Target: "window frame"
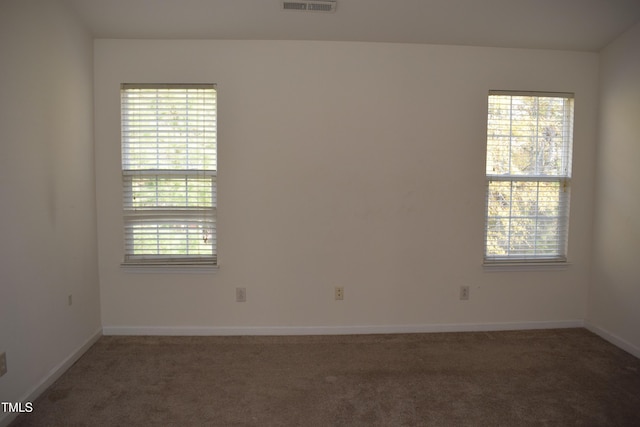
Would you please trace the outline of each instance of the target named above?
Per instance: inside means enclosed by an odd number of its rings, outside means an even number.
[[[542,92],[528,91],[490,90],[488,96],[487,125],[485,165],[485,199],[483,253],[483,264],[485,268],[506,270],[545,267],[555,269],[559,267],[564,268],[569,265],[568,254],[570,199],[570,192],[572,181],[573,133],[575,110],[575,97],[573,93],[563,92]],[[490,128],[492,96],[526,97],[543,98],[561,98],[565,104],[563,110],[565,115],[562,121],[562,147],[563,155],[562,160],[561,173],[553,174],[536,173],[532,174],[517,174],[511,173],[511,159],[509,159],[509,173],[489,173],[489,164],[492,151]],[[507,201],[510,212],[507,217],[490,217],[491,191],[491,185],[496,182],[510,183],[510,192],[514,185],[524,183],[537,183],[538,191],[541,183],[558,183],[558,215],[553,217],[558,221],[558,232],[555,236],[557,252],[549,255],[537,255],[509,254],[501,255],[489,253],[491,219],[508,218],[510,224],[507,233],[510,240],[514,234],[510,229],[513,218],[523,218],[510,214],[513,207],[511,200]],[[516,137],[510,128],[508,135],[510,151]],[[540,203],[540,193],[536,193],[535,200],[536,208]],[[536,245],[542,236],[535,232]],[[510,109],[509,120],[513,121],[514,112]]]
[[[218,142],[217,133],[217,87],[216,83],[194,84],[185,84],[121,83],[120,88],[121,128],[121,164],[124,242],[122,267],[135,267],[139,271],[149,268],[154,271],[161,267],[171,271],[188,271],[218,268],[217,232],[217,174],[218,170],[217,161]],[[189,160],[183,160],[179,169],[171,165],[163,167],[146,167],[143,160],[133,161],[129,153],[136,148],[141,151],[148,145],[132,142],[131,131],[127,126],[132,115],[129,110],[125,111],[125,92],[139,89],[157,91],[170,91],[174,89],[187,97],[187,90],[200,90],[213,91],[207,98],[207,102],[212,101],[210,113],[200,113],[209,123],[204,127],[213,133],[208,136],[201,136],[203,143],[189,141],[195,125],[185,124],[183,131],[186,135],[183,141],[178,140],[177,144],[183,144],[187,153],[195,147],[202,151],[201,157],[204,167],[193,167]],[[150,221],[150,225],[157,228],[156,235],[158,250],[160,246],[161,227],[173,222],[177,228],[185,229],[183,233],[169,232],[172,238],[179,236],[189,248],[191,244],[189,227],[198,227],[196,233],[202,233],[205,248],[210,247],[211,252],[206,248],[204,254],[195,249],[193,254],[166,253],[135,253],[133,248],[136,244],[132,229],[137,225],[142,225],[145,220]],[[163,183],[180,182],[184,181],[184,191],[171,191],[162,194],[171,198],[177,193],[179,200],[186,200],[179,206],[172,202],[167,205],[157,201],[151,207],[147,206],[141,207],[132,184],[135,179],[146,179],[156,180],[154,187],[157,191]],[[161,144],[156,143],[155,157],[159,159],[162,155]],[[198,186],[199,195],[193,196],[192,185]],[[159,108],[147,111],[157,115]],[[213,157],[207,154],[213,144]],[[160,121],[155,121],[156,127],[160,129]],[[183,106],[187,111],[187,99]],[[205,166],[209,163],[213,164],[213,168]],[[211,237],[211,242],[207,242],[207,237]],[[160,140],[160,135],[153,135]],[[190,201],[195,197],[197,202]],[[171,156],[165,157],[174,160]]]

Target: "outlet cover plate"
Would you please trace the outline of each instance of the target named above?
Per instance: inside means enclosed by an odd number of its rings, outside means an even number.
[[[236,302],[246,302],[246,288],[242,287],[238,287],[237,289],[236,287]]]

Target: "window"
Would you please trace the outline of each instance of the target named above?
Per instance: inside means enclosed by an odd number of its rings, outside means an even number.
[[[217,140],[216,88],[213,84],[185,85],[122,84],[121,91],[122,167],[125,250],[125,264],[168,265],[217,264],[216,236]]]
[[[573,95],[564,93],[546,93],[490,91],[488,102],[487,148],[486,165],[486,193],[485,264],[508,262],[566,262],[573,130]]]

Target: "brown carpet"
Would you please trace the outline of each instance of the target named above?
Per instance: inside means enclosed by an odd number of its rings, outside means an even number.
[[[437,426],[515,426],[538,425],[561,426],[640,426],[640,360],[583,329],[558,330],[387,335],[271,337],[103,337],[68,371],[33,404],[34,412],[18,417],[11,426]]]

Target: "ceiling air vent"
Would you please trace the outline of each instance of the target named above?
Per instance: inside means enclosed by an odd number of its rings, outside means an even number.
[[[285,10],[310,11],[315,12],[335,12],[336,8],[336,0],[292,0],[288,1],[286,0],[282,2],[284,11]]]

